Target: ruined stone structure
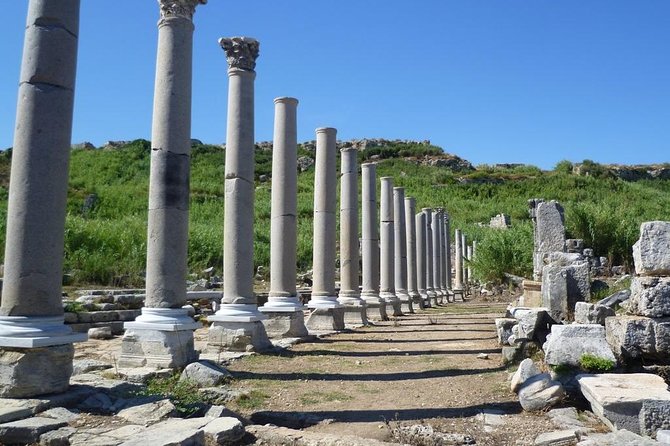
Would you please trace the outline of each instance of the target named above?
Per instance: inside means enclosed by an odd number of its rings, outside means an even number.
[[[392,310],[392,316],[398,316],[402,315],[401,304],[395,292],[395,281],[394,276],[395,260],[395,241],[394,237],[395,233],[394,225],[395,221],[393,199],[393,181],[391,177],[383,177],[380,179],[381,185],[380,224],[380,295],[387,303],[387,312]]]
[[[554,200],[546,202],[542,199],[532,199],[528,201],[529,205],[529,213],[533,222],[534,232],[533,275],[534,280],[539,281],[542,279],[542,268],[544,264],[544,256],[550,252],[565,252],[565,237],[564,214],[562,206]]]
[[[192,0],[184,2],[159,1],[160,13],[152,130],[152,143],[148,217],[146,292],[145,305],[140,316],[133,322],[126,323],[119,362],[119,367],[182,367],[199,358],[194,348],[193,330],[200,327],[182,306],[186,304],[186,289],[188,237],[191,134],[192,51],[194,26],[192,21],[196,6],[203,1]]]
[[[394,275],[395,293],[400,302],[402,313],[413,313],[412,302],[408,291],[407,282],[408,265],[407,264],[407,241],[405,211],[405,202],[404,188],[396,186],[393,191],[394,227]]]
[[[434,220],[431,208],[423,208],[422,211],[425,215],[426,219],[426,239],[425,237],[426,247],[425,253],[426,259],[426,293],[428,296],[428,301],[431,306],[437,304],[437,295],[434,286],[434,262],[433,223]]]
[[[420,297],[418,306],[422,309],[427,306],[430,306],[430,303],[427,292],[427,276],[426,233],[426,216],[424,212],[421,212],[415,215],[416,225],[416,246],[417,268],[417,284],[418,292]]]
[[[415,213],[415,199],[412,197],[406,197],[404,202],[406,237],[407,267],[407,287],[411,305],[412,313],[415,305],[418,307],[422,306],[420,295],[418,291],[417,278],[417,253],[416,244],[417,240]]]

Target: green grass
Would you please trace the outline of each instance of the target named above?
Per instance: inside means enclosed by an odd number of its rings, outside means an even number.
[[[615,361],[597,356],[592,354],[583,354],[579,360],[580,367],[586,371],[591,372],[599,373],[608,372],[612,370],[616,365]]]
[[[450,215],[451,228],[463,228],[469,240],[478,239],[478,260],[472,264],[475,276],[485,281],[501,282],[505,272],[527,276],[531,269],[532,226],[528,215],[527,200],[536,197],[559,200],[564,205],[568,237],[585,239],[587,246],[594,248],[597,255],[607,256],[613,264],[632,265],[631,246],[638,237],[640,222],[652,220],[670,220],[670,180],[645,180],[632,183],[623,181],[600,172],[602,166],[586,163],[590,176],[574,175],[567,163],[559,163],[554,171],[544,172],[533,166],[519,166],[508,168],[481,166],[475,171],[454,172],[447,168],[420,164],[417,160],[440,153],[440,149],[431,145],[395,143],[386,146],[370,148],[358,154],[361,161],[379,155],[377,176],[393,176],[395,185],[405,187],[406,195],[416,197],[417,207],[445,207]],[[144,140],[137,140],[120,149],[72,150],[65,241],[65,273],[70,275],[74,285],[142,286],[146,261],[147,211],[150,153],[150,143]],[[221,274],[222,265],[224,194],[224,150],[218,146],[200,145],[192,149],[188,268],[193,274],[213,265],[216,274]],[[299,173],[298,188],[298,271],[311,269],[313,228],[312,218],[314,170]],[[258,182],[256,190],[254,233],[254,265],[269,267],[270,194],[272,182]],[[0,252],[4,252],[8,176],[11,150],[0,153]],[[507,231],[493,230],[479,225],[502,212],[511,216],[513,228]],[[271,174],[271,152],[256,150],[256,177]],[[83,209],[84,200],[93,193],[98,198],[90,210]],[[484,183],[462,183],[461,178],[476,179]],[[300,148],[300,155],[309,155],[308,150]]]
[[[342,392],[336,391],[331,392],[312,392],[305,394],[300,397],[300,402],[305,405],[313,405],[322,403],[327,402],[337,402],[348,401],[354,398],[353,397]]]
[[[180,373],[168,378],[155,378],[148,381],[146,389],[139,393],[145,396],[156,395],[168,398],[174,404],[177,411],[184,416],[190,416],[196,413],[201,407],[205,399],[199,390],[197,383],[189,380],[180,380]]]
[[[268,394],[259,390],[251,390],[250,392],[240,395],[235,401],[238,407],[249,410],[254,409],[258,409],[264,407],[267,401],[270,397]]]

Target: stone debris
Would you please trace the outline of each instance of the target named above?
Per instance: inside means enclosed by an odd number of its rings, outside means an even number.
[[[70,427],[62,427],[62,428],[47,432],[39,436],[39,442],[40,446],[71,446],[70,438],[78,431],[74,428]]]
[[[640,430],[640,434],[654,438],[659,430],[666,430],[670,429],[670,400],[655,400],[651,399],[642,401],[642,407],[639,414]]]
[[[518,369],[513,375],[511,381],[510,387],[513,392],[518,392],[523,385],[531,378],[542,373],[537,367],[534,363],[532,359],[528,358],[522,361],[519,365]]]
[[[633,246],[633,257],[637,274],[643,276],[666,276],[670,275],[670,222],[664,221],[652,221],[642,223],[640,229],[640,238]]]
[[[607,318],[606,323],[606,339],[616,356],[623,362],[629,362],[642,359],[665,361],[670,354],[670,318],[649,318],[641,316],[625,315]]]
[[[545,353],[545,363],[552,365],[569,365],[577,367],[580,365],[580,359],[583,355],[588,354],[600,358],[609,360],[615,363],[616,359],[611,349],[606,340],[604,327],[600,325],[590,324],[572,324],[570,325],[553,325],[551,334],[546,343],[542,346]]]
[[[202,361],[194,362],[186,366],[180,377],[180,381],[187,380],[194,382],[200,387],[211,387],[221,385],[230,379],[232,375],[227,370],[213,362],[201,360]]]
[[[636,434],[640,434],[640,416],[645,400],[670,401],[670,392],[667,385],[660,376],[642,373],[633,373],[631,374],[612,374],[578,375],[577,379],[582,393],[590,404],[593,412],[606,424],[613,429],[626,429]],[[656,413],[656,406],[650,405],[645,420],[651,425],[655,417],[648,412]]]
[[[269,446],[282,446],[286,445],[297,446],[408,446],[404,443],[390,442],[385,442],[378,440],[348,435],[336,434],[328,434],[317,432],[304,431],[269,425],[251,425],[246,427],[246,431],[262,442],[261,444]]]
[[[498,343],[501,345],[509,345],[509,339],[512,334],[512,328],[517,324],[517,320],[514,318],[496,318],[495,321],[496,331],[498,339]]]
[[[548,432],[540,434],[535,438],[534,445],[537,446],[573,446],[577,440],[577,436],[573,430],[560,430],[558,431]]]
[[[547,415],[555,426],[562,430],[570,430],[578,434],[587,434],[594,431],[592,428],[586,426],[582,420],[586,418],[596,421],[596,417],[590,412],[583,412],[580,417],[580,414],[575,407],[567,407],[563,408],[558,408],[550,410]]]
[[[631,314],[653,318],[670,317],[670,277],[633,277],[631,284],[631,296],[627,303],[627,311]]]
[[[531,359],[526,359],[521,362],[518,369],[511,379],[511,390],[519,394],[519,401],[524,410],[529,411],[538,411],[545,410],[555,405],[562,400],[565,394],[563,387],[559,382],[552,380],[551,375],[547,373],[541,373]]]
[[[45,411],[39,414],[40,417],[47,417],[66,422],[70,422],[75,420],[79,418],[80,414],[69,409],[62,407],[56,407]]]
[[[44,417],[33,417],[7,423],[0,424],[0,444],[25,444],[38,442],[40,436],[46,432],[58,429],[67,425],[67,422]]]
[[[603,434],[594,434],[590,435],[578,443],[577,446],[659,446],[658,442],[648,438],[642,437],[625,429],[619,429],[614,432]]]
[[[128,407],[118,412],[117,416],[126,420],[126,421],[144,425],[154,424],[169,417],[174,413],[176,408],[173,403],[166,399],[147,403]]]
[[[89,339],[112,339],[112,328],[107,326],[103,327],[89,328],[88,335]]]
[[[82,359],[78,360],[73,360],[73,376],[87,373],[95,371],[108,369],[113,367],[111,364],[96,360],[92,359]]]
[[[607,306],[584,302],[576,302],[574,318],[576,324],[598,324],[604,326],[607,317],[615,316],[616,314],[615,310]]]
[[[625,289],[614,293],[607,297],[597,302],[596,305],[610,307],[608,308],[616,309],[617,306],[622,304],[622,303],[627,301],[630,297],[631,293],[629,289]]]
[[[216,445],[229,445],[236,444],[246,433],[242,422],[235,418],[231,417],[221,417],[209,422],[204,428],[205,437],[207,442]]]
[[[666,445],[670,445],[670,430],[661,430],[657,432],[656,437],[657,441],[661,444]]]

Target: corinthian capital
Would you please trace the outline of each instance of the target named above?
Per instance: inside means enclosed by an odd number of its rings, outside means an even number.
[[[208,0],[158,0],[160,10],[161,18],[180,17],[191,20],[195,11],[196,6],[199,4],[206,4]]]
[[[255,39],[248,37],[234,37],[230,38],[220,38],[219,43],[225,52],[229,68],[237,68],[249,71],[254,71],[256,64],[256,60],[259,54],[259,42]]]

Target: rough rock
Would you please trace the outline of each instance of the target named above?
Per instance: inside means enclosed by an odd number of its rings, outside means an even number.
[[[112,338],[112,331],[111,327],[106,326],[104,327],[96,327],[88,329],[88,337],[91,339],[98,339],[103,340]]]
[[[220,417],[222,418],[217,418],[207,424],[204,428],[205,437],[208,443],[219,445],[229,445],[236,444],[245,434],[245,430],[242,422],[235,418],[231,417]]]
[[[634,277],[631,283],[631,294],[627,308],[629,314],[657,318],[670,316],[670,277]]]
[[[619,316],[607,318],[605,327],[606,331],[606,338],[614,353],[619,359],[625,362],[641,359],[647,359],[667,362],[670,357],[670,318],[662,318],[654,319],[641,316]]]
[[[153,425],[147,429],[140,432],[120,445],[124,446],[190,446],[201,445],[205,443],[205,435],[203,427],[213,420],[210,418],[179,419],[173,418]]]
[[[541,374],[541,372],[535,365],[532,359],[528,358],[522,361],[519,365],[518,369],[514,374],[511,380],[510,387],[513,392],[518,392],[523,385],[531,378],[537,375]]]
[[[603,434],[594,434],[590,435],[576,445],[578,446],[654,446],[658,446],[659,443],[648,438],[642,437],[625,429],[621,429],[614,432]]]
[[[72,344],[47,347],[24,349],[18,348],[0,347],[0,397],[13,398],[30,398],[36,395],[64,392],[68,389],[72,370],[72,360],[74,356],[74,348]]]
[[[665,276],[670,275],[670,222],[664,221],[652,221],[642,223],[640,229],[640,238],[633,246],[633,257],[637,274],[647,276]]]
[[[499,344],[502,345],[509,345],[508,340],[512,333],[512,328],[517,324],[517,320],[513,318],[496,318],[495,321],[496,330]]]
[[[657,400],[670,401],[670,393],[667,389],[667,385],[660,376],[642,373],[633,373],[631,374],[612,374],[578,375],[577,377],[582,393],[591,405],[592,411],[601,418],[603,422],[613,429],[626,429],[635,433],[640,433],[640,423],[639,416],[644,400]]]
[[[665,430],[670,429],[670,400],[646,400],[642,402],[642,407],[639,414],[640,434],[646,436],[655,437],[658,430]]]
[[[102,392],[99,392],[92,395],[79,404],[78,408],[83,411],[97,413],[106,413],[110,412],[113,405],[111,398],[106,394]]]
[[[72,421],[80,417],[80,414],[63,407],[56,407],[45,411],[39,414],[40,417],[47,417],[66,422]]]
[[[104,362],[92,359],[82,359],[78,360],[73,360],[73,376],[91,372],[92,371],[103,370],[108,369],[113,367],[112,365]]]
[[[545,410],[555,405],[561,401],[565,394],[563,389],[559,382],[553,381],[548,373],[543,373],[528,379],[518,392],[519,397],[519,401],[523,409],[527,411],[538,411]]]
[[[127,425],[119,428],[101,427],[80,429],[73,435],[69,439],[69,446],[116,446],[123,442],[132,438],[144,430],[145,427],[137,425]]]
[[[226,382],[231,376],[229,372],[215,363],[208,361],[203,360],[189,364],[181,374],[180,380],[189,380],[195,383],[200,387],[211,387],[220,385]]]
[[[615,310],[610,307],[586,302],[577,302],[575,306],[575,312],[574,316],[576,324],[594,324],[605,325],[605,319],[608,317],[615,316],[616,314]]]
[[[40,436],[46,432],[58,429],[67,425],[66,422],[50,418],[38,417],[34,417],[26,419],[0,424],[0,444],[26,444],[38,442]]]
[[[537,436],[534,442],[534,446],[570,446],[574,445],[577,440],[577,436],[573,430],[561,430],[557,431],[543,433]]]
[[[522,341],[509,346],[503,346],[501,352],[503,364],[509,364],[518,362],[526,358],[530,358],[541,349],[538,343],[533,341]]]
[[[62,427],[62,428],[44,433],[39,438],[39,442],[40,446],[70,446],[69,438],[76,433],[76,429],[71,427]]]
[[[300,172],[303,172],[307,170],[314,165],[315,161],[313,158],[306,156],[302,156],[297,159],[297,165]]]
[[[282,446],[286,445],[297,446],[399,446],[398,443],[385,442],[373,439],[339,434],[329,434],[291,429],[283,427],[278,427],[270,425],[250,425],[245,429],[253,435],[265,445],[270,446]]]
[[[585,412],[580,416],[576,408],[572,407],[567,407],[563,408],[558,408],[550,410],[547,415],[555,426],[563,430],[569,429],[574,432],[581,434],[592,432],[594,430],[584,425],[582,420],[585,416],[595,418],[590,412]]]
[[[545,354],[545,360],[547,364],[554,365],[564,364],[578,367],[580,358],[585,354],[589,354],[616,362],[616,359],[612,351],[605,338],[605,327],[593,324],[572,324],[570,325],[553,325],[551,334],[543,347]]]
[[[657,432],[656,437],[659,443],[663,444],[664,445],[670,445],[670,430],[661,430]]]
[[[170,416],[175,411],[175,407],[169,400],[165,399],[135,406],[128,407],[118,412],[117,416],[131,422],[144,425],[154,424]]]
[[[4,398],[0,398],[0,423],[4,423],[28,417],[34,414],[42,404],[42,401],[38,399],[24,399]]]

